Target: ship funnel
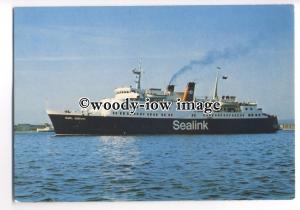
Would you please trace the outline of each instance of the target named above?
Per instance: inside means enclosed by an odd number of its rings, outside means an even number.
[[[195,82],[194,84],[194,82],[190,82],[187,84],[187,88],[186,86],[182,99],[182,101],[193,101],[194,97]]]
[[[173,85],[168,85],[167,87],[167,91],[171,94],[174,92],[175,86]]]

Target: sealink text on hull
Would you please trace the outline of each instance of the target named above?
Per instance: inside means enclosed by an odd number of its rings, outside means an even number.
[[[154,134],[225,134],[248,133],[265,133],[276,132],[279,128],[276,116],[264,113],[261,108],[258,108],[256,103],[250,102],[238,102],[234,96],[223,96],[219,98],[217,91],[219,77],[217,75],[214,94],[209,100],[213,103],[217,101],[221,104],[221,109],[215,112],[207,113],[196,110],[185,111],[177,110],[175,102],[179,99],[184,102],[205,102],[209,98],[196,98],[194,95],[195,83],[189,82],[186,88],[183,92],[176,92],[174,85],[169,84],[165,90],[157,88],[141,89],[141,68],[132,72],[137,75],[136,87],[122,87],[115,89],[115,97],[102,99],[100,102],[108,102],[113,103],[117,102],[121,104],[128,100],[141,103],[150,101],[164,102],[166,101],[173,102],[168,110],[163,110],[149,111],[139,107],[133,113],[128,110],[108,110],[103,108],[95,109],[90,108],[72,112],[68,110],[61,112],[46,110],[52,122],[56,134],[63,135],[131,135]]]

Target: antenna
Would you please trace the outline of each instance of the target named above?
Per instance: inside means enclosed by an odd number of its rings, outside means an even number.
[[[217,67],[217,70],[218,68],[217,72],[215,85],[213,98],[214,100],[218,100],[218,85],[219,75],[219,71],[218,70],[221,70],[221,67]]]
[[[142,69],[141,64],[141,60],[140,58],[138,70],[136,68],[131,71],[138,76],[136,76],[136,82],[135,80],[136,85],[136,89],[140,89],[139,90],[141,89],[141,79]]]
[[[139,61],[139,71],[142,72],[142,58],[140,58]]]

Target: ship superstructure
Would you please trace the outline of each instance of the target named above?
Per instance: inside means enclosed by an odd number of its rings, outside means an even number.
[[[121,103],[127,99],[143,103],[146,99],[152,101],[169,101],[174,102],[168,111],[159,110],[155,111],[148,111],[142,108],[138,108],[133,114],[128,111],[118,110],[107,110],[103,108],[97,109],[86,109],[76,112],[67,111],[63,112],[47,111],[57,134],[102,135],[124,135],[147,134],[214,134],[237,133],[264,133],[277,131],[279,127],[276,116],[270,115],[263,112],[261,108],[258,108],[256,103],[252,102],[238,102],[235,96],[218,96],[218,82],[219,78],[217,74],[213,97],[198,98],[194,96],[195,82],[189,82],[184,91],[175,91],[175,86],[170,84],[164,89],[156,88],[142,89],[141,84],[142,71],[140,66],[139,70],[134,68],[133,73],[136,77],[136,87],[129,86],[116,88],[114,97],[100,100],[100,102],[117,102]],[[199,111],[178,111],[174,103],[179,99],[184,102],[201,101],[219,101],[221,105],[221,111],[210,113],[209,114]]]

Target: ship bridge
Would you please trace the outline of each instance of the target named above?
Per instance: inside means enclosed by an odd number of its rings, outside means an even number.
[[[115,98],[118,99],[127,99],[125,98],[134,99],[139,99],[142,93],[143,92],[139,89],[134,88],[130,86],[131,87],[123,87],[117,88],[114,90],[115,94]]]

